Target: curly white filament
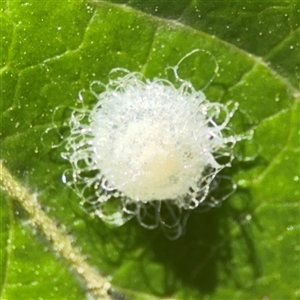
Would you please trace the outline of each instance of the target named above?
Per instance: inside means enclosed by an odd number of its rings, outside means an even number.
[[[90,109],[84,108],[74,110],[69,123],[71,133],[66,142],[66,151],[61,155],[72,164],[72,174],[68,180],[65,176],[65,181],[76,190],[83,199],[84,204],[90,204],[97,215],[106,220],[119,225],[136,214],[142,226],[152,228],[160,224],[170,229],[175,229],[177,238],[182,233],[181,210],[196,208],[207,196],[211,182],[219,171],[229,164],[222,164],[217,160],[221,156],[232,156],[230,149],[237,139],[231,136],[225,138],[222,132],[226,127],[232,115],[226,105],[207,101],[203,92],[195,90],[189,82],[181,80],[181,85],[178,89],[169,81],[162,79],[144,80],[141,74],[127,71],[125,75],[109,81],[102,93],[93,92],[93,86],[103,83],[95,82],[90,87],[97,99],[96,105]],[[171,222],[163,219],[162,212],[162,202],[166,203],[168,210],[173,207]],[[120,204],[112,211],[106,205],[109,201]],[[226,116],[217,124],[221,114]],[[174,212],[174,206],[177,210],[177,216]]]

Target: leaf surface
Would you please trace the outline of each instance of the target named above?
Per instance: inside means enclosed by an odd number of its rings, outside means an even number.
[[[58,223],[87,257],[88,262],[110,278],[114,287],[132,299],[202,299],[274,299],[296,299],[300,298],[299,273],[299,89],[299,3],[291,1],[267,2],[246,1],[237,3],[209,1],[127,1],[131,7],[103,1],[88,2],[82,1],[29,1],[25,2],[1,1],[1,8],[1,142],[1,159],[10,171],[31,193],[36,195],[50,217]],[[204,89],[208,100],[224,102],[231,100],[240,104],[230,126],[235,133],[254,131],[253,140],[241,142],[236,151],[237,158],[231,168],[224,173],[234,178],[238,185],[237,191],[222,206],[205,213],[193,213],[188,222],[186,235],[175,242],[168,241],[159,230],[151,231],[141,228],[134,219],[120,228],[112,228],[98,219],[91,218],[81,210],[78,197],[61,182],[62,173],[71,166],[60,157],[61,147],[51,148],[60,141],[55,126],[62,128],[68,121],[68,107],[78,106],[78,94],[95,80],[107,83],[110,70],[117,67],[144,73],[146,78],[167,77],[166,68],[177,64],[182,57],[196,48],[204,50],[187,58],[179,68],[179,76],[192,82],[196,89]],[[1,299],[84,299],[87,287],[69,272],[71,266],[62,261],[51,249],[51,245],[38,230],[33,230],[27,215],[17,201],[1,193]],[[214,76],[215,58],[219,67],[218,76],[207,86]]]

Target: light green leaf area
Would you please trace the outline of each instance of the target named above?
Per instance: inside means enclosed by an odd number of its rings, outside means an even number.
[[[134,7],[99,1],[92,3],[81,1],[1,1],[1,8],[1,159],[10,171],[31,193],[35,193],[49,216],[55,220],[74,241],[90,263],[111,280],[114,288],[132,299],[300,299],[299,166],[299,64],[299,1],[267,2],[245,1],[241,2],[193,1],[162,2],[160,6],[153,1],[129,2]],[[197,47],[202,50],[186,58],[180,66],[178,72],[181,78],[191,81],[196,89],[204,89],[208,100],[224,102],[231,100],[240,104],[230,124],[231,129],[238,134],[253,131],[253,139],[239,142],[235,150],[236,158],[231,168],[223,174],[233,177],[238,186],[236,192],[219,207],[204,213],[192,213],[187,225],[186,235],[175,241],[168,241],[160,230],[145,230],[134,219],[120,228],[111,227],[81,210],[80,200],[61,180],[62,173],[71,166],[59,156],[62,147],[52,148],[61,141],[55,127],[63,127],[68,121],[68,108],[78,106],[78,94],[95,80],[107,83],[110,70],[117,67],[140,72],[147,78],[159,77],[173,79],[166,68],[177,64],[182,57]],[[1,193],[1,244],[0,299],[85,299],[87,289],[72,271],[72,267],[59,258],[41,232],[30,225],[30,220],[18,202]],[[220,70],[214,79],[215,59]],[[93,105],[89,99],[84,99],[87,105]]]

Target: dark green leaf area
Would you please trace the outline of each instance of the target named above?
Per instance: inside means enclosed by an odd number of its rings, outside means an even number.
[[[287,78],[295,87],[299,87],[299,58],[300,48],[299,35],[300,5],[298,1],[293,1],[289,0],[283,1],[239,1],[233,2],[229,0],[223,1],[205,1],[201,0],[193,1],[161,1],[157,0],[151,1],[146,0],[112,1],[110,0],[106,2],[125,3],[135,8],[165,19],[182,23],[221,39],[237,47],[262,58],[266,62],[271,63],[271,67],[283,76]]]

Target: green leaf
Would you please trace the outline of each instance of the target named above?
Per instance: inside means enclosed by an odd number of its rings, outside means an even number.
[[[102,1],[87,2],[83,1],[8,1],[1,1],[1,154],[0,158],[16,179],[38,198],[47,213],[79,247],[89,263],[110,278],[114,288],[131,299],[264,299],[300,299],[299,272],[299,149],[299,2],[289,1],[271,2],[249,1],[238,2],[222,1],[125,1],[130,7]],[[158,77],[167,78],[165,70],[168,66],[175,66],[182,57],[196,48],[204,50],[187,58],[179,68],[180,78],[189,79],[198,90],[204,88],[214,76],[215,58],[219,66],[218,76],[204,89],[208,100],[224,102],[231,100],[240,104],[230,126],[235,133],[254,132],[252,140],[240,142],[236,150],[237,159],[224,174],[233,177],[238,185],[237,191],[222,206],[205,213],[192,213],[187,225],[186,235],[173,242],[166,239],[159,229],[151,231],[141,228],[134,219],[120,228],[111,227],[97,219],[93,219],[81,210],[78,197],[61,182],[62,173],[70,167],[60,156],[63,147],[51,148],[60,142],[56,127],[63,127],[68,121],[68,108],[78,105],[78,93],[96,79],[107,83],[110,70],[117,67],[141,72],[148,78]],[[17,200],[2,192],[1,197],[1,299],[83,299],[88,289],[78,278],[72,268],[72,264],[62,261],[41,232],[30,225],[31,219]]]
[[[159,17],[176,20],[195,29],[217,37],[247,52],[255,55],[270,65],[272,69],[287,79],[290,83],[299,88],[300,73],[299,72],[300,65],[299,42],[300,38],[299,27],[299,17],[300,5],[299,1],[293,1],[289,0],[281,1],[256,1],[258,0],[238,1],[234,2],[229,0],[221,1],[207,1],[199,0],[189,1],[185,0],[179,1],[169,1],[153,0],[149,1],[133,0],[123,1],[113,0],[108,2],[122,3],[126,3],[137,9]]]

